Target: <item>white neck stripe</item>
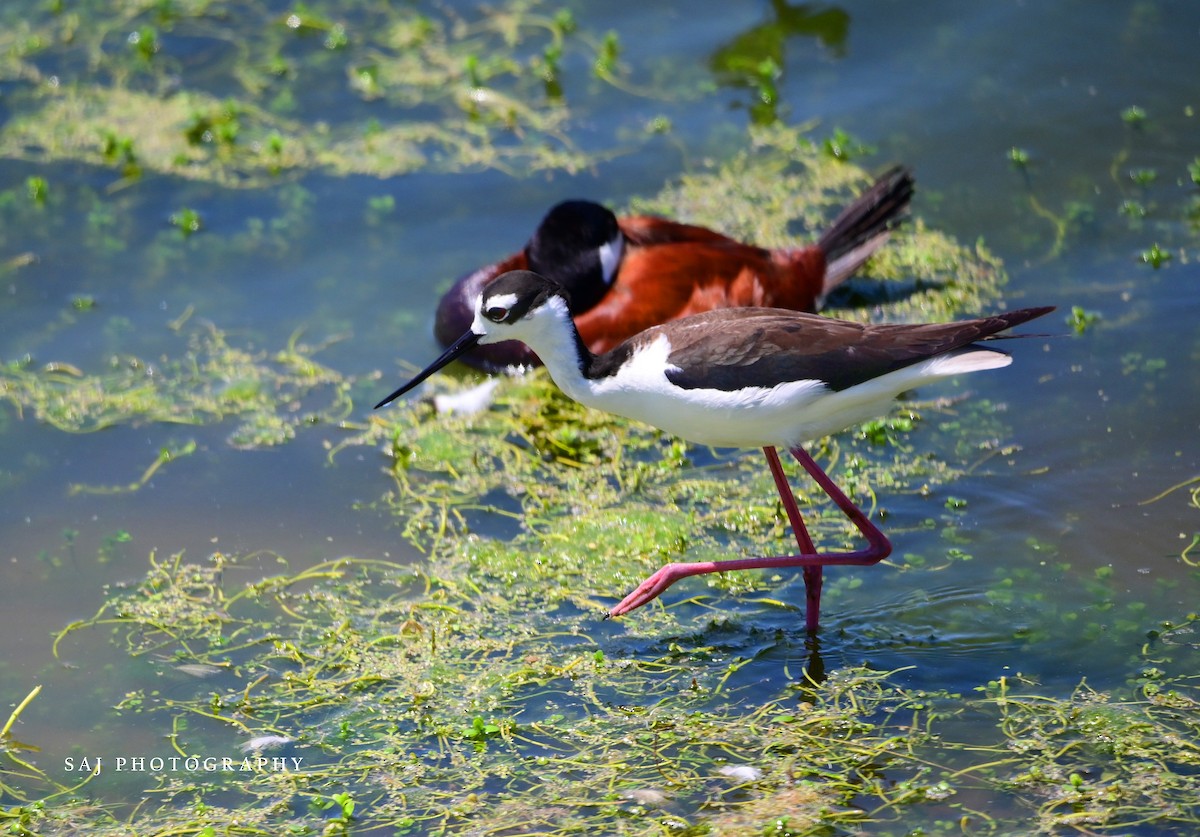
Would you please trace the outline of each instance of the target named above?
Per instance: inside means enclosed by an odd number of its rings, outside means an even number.
[[[616,276],[623,249],[623,234],[618,230],[616,236],[610,241],[600,246],[598,251],[601,264],[603,281],[605,285],[611,286]]]

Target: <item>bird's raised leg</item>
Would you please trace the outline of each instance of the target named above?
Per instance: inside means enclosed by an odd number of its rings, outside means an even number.
[[[804,567],[807,605],[806,626],[810,631],[817,629],[823,566],[852,564],[867,565],[879,562],[890,554],[892,547],[887,538],[837,486],[802,447],[790,448],[791,453],[822,489],[847,516],[869,543],[865,549],[842,553],[817,553],[801,517],[794,495],[784,475],[776,449],[768,447],[764,451],[786,512],[792,525],[801,554],[760,557],[711,562],[675,563],[665,565],[649,577],[607,614],[611,617],[627,613],[653,600],[678,580],[695,575],[736,570],[793,567]]]

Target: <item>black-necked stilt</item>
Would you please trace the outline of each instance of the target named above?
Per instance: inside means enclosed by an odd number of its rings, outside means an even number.
[[[565,201],[549,210],[523,251],[461,277],[440,301],[435,319],[435,334],[444,347],[452,344],[472,323],[476,298],[490,282],[507,272],[526,268],[559,282],[567,290],[577,328],[587,348],[600,354],[651,326],[713,309],[748,306],[773,307],[815,312],[829,292],[860,268],[867,258],[887,241],[888,233],[906,210],[913,192],[913,178],[907,170],[897,167],[887,172],[839,215],[816,243],[807,247],[768,249],[740,242],[708,229],[650,216],[616,217],[609,209],[589,201]],[[482,368],[497,369],[509,365],[536,364],[537,358],[522,344],[509,342],[476,347],[462,359]]]
[[[807,601],[806,626],[817,628],[823,565],[874,564],[890,554],[891,543],[801,447],[802,443],[842,430],[885,412],[896,396],[919,385],[959,374],[1009,365],[1008,354],[978,342],[1053,310],[1044,306],[959,322],[907,325],[864,325],[786,310],[765,308],[735,308],[712,311],[648,328],[604,354],[595,355],[585,346],[572,320],[564,287],[528,270],[498,276],[477,298],[472,326],[424,371],[376,405],[377,409],[406,393],[474,345],[515,339],[524,342],[543,360],[556,384],[570,397],[586,405],[647,423],[691,441],[712,446],[762,447],[801,552],[795,555],[665,565],[608,612],[611,617],[624,614],[653,600],[677,580],[693,575],[752,568],[803,567]],[[775,448],[784,445],[859,530],[869,543],[865,549],[843,553],[817,553],[805,526]]]

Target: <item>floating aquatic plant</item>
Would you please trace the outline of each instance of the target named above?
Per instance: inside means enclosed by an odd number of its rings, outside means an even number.
[[[113,683],[125,693],[109,696],[118,715],[169,731],[170,753],[185,757],[235,752],[239,764],[251,741],[298,761],[286,770],[212,771],[150,777],[152,802],[132,808],[83,809],[66,799],[69,788],[26,762],[8,740],[0,741],[0,782],[14,802],[5,816],[32,832],[91,813],[95,834],[178,829],[198,833],[236,817],[246,833],[313,833],[333,819],[414,834],[452,831],[574,833],[580,830],[658,833],[663,824],[694,833],[911,827],[914,822],[970,823],[987,834],[1085,825],[1095,833],[1125,833],[1142,823],[1173,831],[1199,826],[1200,683],[1163,672],[1165,631],[1123,696],[1081,685],[1065,697],[1047,695],[1021,675],[999,677],[967,695],[906,688],[903,673],[853,667],[766,683],[737,676],[765,638],[737,617],[658,619],[632,644],[615,624],[576,610],[563,589],[532,578],[503,593],[483,585],[469,561],[451,556],[420,569],[347,556],[294,573],[278,555],[214,555],[198,563],[154,555],[143,581],[112,593],[96,615],[66,628],[55,640],[55,654],[64,658],[97,627],[114,638],[112,651],[152,662],[152,668],[198,672],[164,690],[161,678]],[[968,742],[955,736],[963,712],[992,731]],[[37,804],[38,793],[65,797],[55,804]],[[990,798],[987,812],[976,808],[979,793]],[[1172,631],[1195,629],[1196,615]],[[230,583],[250,570],[256,580]]]
[[[352,406],[348,394],[352,381],[312,359],[318,348],[301,343],[298,333],[285,348],[273,354],[252,352],[229,345],[224,334],[214,327],[199,326],[191,331],[179,357],[160,362],[127,356],[109,357],[106,369],[88,374],[71,364],[55,362],[38,365],[26,358],[0,365],[0,397],[22,416],[27,412],[34,418],[67,432],[92,432],[116,425],[153,422],[173,424],[207,424],[236,417],[244,423],[229,437],[236,447],[262,447],[290,439],[297,425],[319,421],[335,423],[345,418]]]
[[[470,18],[448,8],[307,3],[281,16],[269,9],[216,1],[173,6],[165,17],[158,3],[131,3],[102,21],[88,11],[32,15],[15,28],[0,28],[0,80],[23,81],[17,92],[22,106],[0,128],[0,157],[41,160],[78,160],[115,165],[127,182],[149,171],[237,186],[258,186],[288,172],[318,169],[335,174],[395,175],[419,169],[454,171],[482,168],[522,171],[584,168],[595,158],[569,140],[571,80],[561,71],[566,57],[593,49],[568,10],[541,10],[537,4],[516,0],[481,9]],[[400,116],[366,134],[363,123],[351,120],[312,122],[298,115],[315,96],[347,93],[389,103]],[[232,59],[215,65],[202,84],[192,79],[174,45],[191,37],[220,45]],[[623,84],[618,35],[604,36],[595,63],[595,75],[613,84]],[[38,63],[52,56],[60,67],[88,66],[88,73],[44,76]]]

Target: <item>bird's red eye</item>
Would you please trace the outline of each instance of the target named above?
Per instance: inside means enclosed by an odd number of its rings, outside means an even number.
[[[485,313],[485,316],[489,319],[495,322],[500,322],[508,315],[508,308],[498,307],[490,307]]]

